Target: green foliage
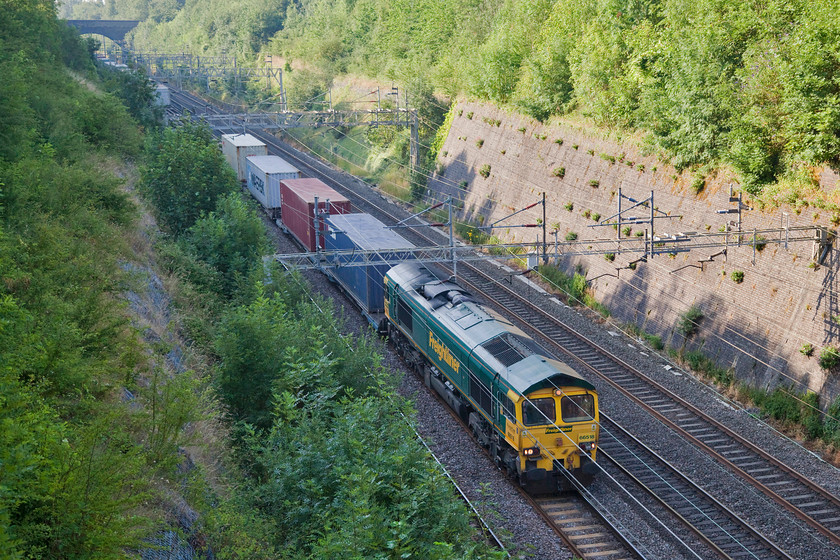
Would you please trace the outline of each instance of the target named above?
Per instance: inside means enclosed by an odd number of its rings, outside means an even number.
[[[677,327],[678,332],[682,334],[685,338],[689,338],[697,332],[699,327],[699,322],[703,319],[704,315],[699,306],[694,305],[681,315]]]
[[[777,388],[767,396],[761,404],[763,410],[774,419],[794,423],[799,422],[801,417],[801,409],[800,404],[796,399],[796,395],[790,388],[782,386]]]
[[[562,294],[568,298],[568,301],[579,304],[584,303],[584,299],[586,295],[586,282],[585,278],[582,274],[576,273],[571,276],[565,273],[556,267],[549,265],[540,265],[537,270],[544,279]]]
[[[231,193],[218,199],[215,211],[197,220],[187,231],[184,240],[190,252],[220,274],[221,282],[218,290],[223,296],[232,297],[236,292],[238,287],[261,262],[260,257],[269,249],[264,226],[255,210],[248,205],[238,193]]]
[[[692,182],[691,187],[692,192],[696,195],[699,195],[705,188],[706,181],[704,176],[696,176]]]
[[[744,272],[739,270],[734,270],[731,275],[731,278],[735,283],[739,284],[743,282],[744,278]]]
[[[568,242],[572,242],[577,240],[578,236],[579,235],[575,232],[568,232],[565,236],[565,240]]]
[[[630,226],[626,226],[622,228],[622,234],[626,237],[630,237],[630,236],[632,232],[632,228]]]
[[[595,188],[599,187],[600,183],[600,181],[595,179],[593,179],[588,182],[588,183],[591,187]]]
[[[800,354],[801,352],[804,356],[809,357],[813,356],[814,351],[814,347],[813,345],[809,343],[805,343],[800,349]]]
[[[478,139],[476,142],[476,146],[480,149],[483,145],[484,144],[484,140],[482,139]]]
[[[615,254],[613,253],[606,253],[604,256],[605,260],[606,260],[609,262],[614,262],[615,258]]]
[[[480,168],[478,172],[484,179],[488,178],[490,174],[491,170],[491,166],[488,164],[483,164]]]
[[[722,385],[727,386],[731,384],[733,380],[733,372],[727,369],[718,367],[714,362],[700,351],[691,351],[685,352],[680,356],[692,370],[706,375],[712,378]]]
[[[560,178],[564,178],[566,171],[565,167],[558,167],[553,170],[552,174],[556,177]]]
[[[835,369],[840,363],[840,352],[837,348],[828,346],[823,348],[820,353],[818,362],[821,368],[829,371]]]
[[[570,201],[565,204],[564,203],[564,208],[568,211],[570,212],[574,210],[574,203],[571,201]]]
[[[203,213],[214,211],[218,197],[236,190],[236,179],[233,171],[224,159],[208,128],[186,121],[176,128],[168,128],[150,138],[146,148],[147,162],[142,171],[142,188],[156,208],[161,222],[175,234],[180,235],[193,225]]]
[[[163,107],[155,104],[155,84],[150,81],[143,68],[135,69],[128,71],[118,71],[102,65],[97,67],[98,74],[106,90],[116,96],[124,105],[133,119],[148,130],[153,130],[162,127]]]

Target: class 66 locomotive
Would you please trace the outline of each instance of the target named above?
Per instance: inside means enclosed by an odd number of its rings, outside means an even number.
[[[392,267],[384,277],[385,320],[380,327],[389,337],[402,357],[423,376],[425,383],[445,400],[469,427],[481,444],[489,449],[492,458],[532,494],[551,493],[590,484],[597,469],[595,464],[599,431],[598,397],[594,387],[566,364],[554,359],[533,339],[494,311],[478,303],[460,286],[439,276],[421,263],[409,262]]]

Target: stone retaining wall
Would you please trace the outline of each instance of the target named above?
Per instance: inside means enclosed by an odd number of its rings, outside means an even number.
[[[838,374],[823,371],[816,362],[821,348],[840,343],[840,314],[838,310],[837,251],[832,250],[824,264],[814,268],[813,241],[791,243],[787,249],[774,237],[761,252],[748,245],[729,245],[726,256],[709,257],[721,249],[697,249],[672,256],[660,255],[632,270],[625,267],[639,254],[617,254],[613,263],[600,255],[559,257],[559,264],[569,272],[582,265],[597,297],[620,323],[633,323],[676,347],[700,348],[722,366],[733,366],[738,378],[766,389],[783,382],[821,393],[824,405],[840,394]],[[467,102],[458,105],[459,112],[439,156],[439,171],[429,183],[429,197],[439,200],[453,194],[464,202],[460,217],[479,225],[488,224],[539,200],[546,191],[549,230],[558,224],[560,242],[570,231],[578,234],[578,249],[585,249],[589,240],[617,237],[613,227],[594,227],[593,213],[604,219],[617,213],[618,188],[625,195],[641,201],[654,192],[654,206],[675,218],[655,220],[656,233],[717,232],[738,215],[716,214],[716,210],[736,207],[729,200],[729,177],[713,177],[698,196],[691,190],[692,173],[679,174],[674,168],[640,152],[638,141],[608,137],[583,125],[567,124],[544,126],[523,116],[508,113],[491,105]],[[743,213],[742,230],[778,228],[788,218],[790,226],[829,225],[830,213],[807,208],[798,214],[791,208]],[[676,328],[682,314],[696,304],[704,314],[698,333],[686,342]],[[536,229],[495,230],[505,241],[535,241]],[[543,215],[540,206],[516,216],[510,223],[533,223]],[[833,190],[840,184],[836,174],[823,170],[820,180],[824,189]],[[810,359],[799,351],[806,342],[816,347]],[[736,270],[744,272],[743,282],[737,285],[730,276]],[[479,170],[489,164],[490,174],[484,179]],[[553,173],[560,168],[566,168],[562,179]],[[632,236],[645,225],[633,226]],[[571,212],[565,206],[570,202],[575,206]]]

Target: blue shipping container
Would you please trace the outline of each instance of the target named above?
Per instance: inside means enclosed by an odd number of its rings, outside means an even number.
[[[344,250],[377,251],[376,255],[368,257],[372,264],[356,266],[341,266],[351,262],[362,262],[364,257],[357,255],[345,255],[338,258],[335,268],[330,268],[338,281],[360,305],[368,313],[384,313],[384,274],[398,261],[414,257],[410,251],[414,246],[393,230],[387,229],[383,223],[369,214],[356,213],[352,214],[331,215],[327,220],[328,230],[325,241],[325,251]]]

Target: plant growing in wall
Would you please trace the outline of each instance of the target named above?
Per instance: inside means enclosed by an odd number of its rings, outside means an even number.
[[[574,204],[572,201],[568,201],[564,206],[565,209],[570,212],[574,210]]]
[[[563,140],[562,138],[558,138],[554,140],[554,144],[555,142],[558,146],[562,146],[563,142]]]
[[[593,212],[591,216],[591,217],[593,221],[597,222],[599,221],[601,216],[600,213],[594,212]]]
[[[591,210],[588,209],[583,212],[583,216],[588,219],[590,218],[591,214]]]
[[[480,149],[483,145],[484,144],[484,140],[482,139],[478,139],[476,142],[476,146]]]
[[[462,180],[459,182],[459,186],[460,188],[465,190],[468,186],[468,181],[466,180]]]
[[[840,363],[840,350],[834,347],[824,347],[820,354],[818,362],[821,368],[828,370],[834,370]]]
[[[553,170],[552,174],[556,177],[560,178],[564,178],[566,170],[565,167],[558,167]]]
[[[731,279],[736,283],[739,284],[743,282],[744,278],[744,272],[739,270],[734,270],[731,275]]]
[[[470,112],[467,113],[466,118],[471,120],[474,114],[471,110]]]
[[[577,240],[578,236],[579,235],[575,232],[568,232],[565,237],[566,242],[572,242]]]
[[[613,253],[606,253],[604,256],[606,261],[610,262],[614,262],[615,258],[615,254]]]
[[[626,237],[630,237],[632,230],[631,226],[624,226],[626,227],[622,228],[622,234]]]
[[[703,319],[704,315],[701,309],[696,305],[694,305],[681,315],[676,329],[687,339],[694,335],[698,331],[700,321]]]
[[[489,177],[491,170],[491,166],[488,164],[483,164],[479,170],[479,174],[485,179]]]
[[[696,176],[691,185],[691,189],[695,195],[699,195],[703,191],[705,187],[705,177],[701,176]]]
[[[518,131],[524,134],[526,131],[526,127],[522,126],[522,127],[517,128]]]
[[[814,347],[813,345],[809,343],[805,343],[800,349],[800,353],[807,357],[812,357],[814,352]]]
[[[599,187],[600,183],[600,181],[596,179],[593,179],[589,181],[589,186],[595,188]]]

